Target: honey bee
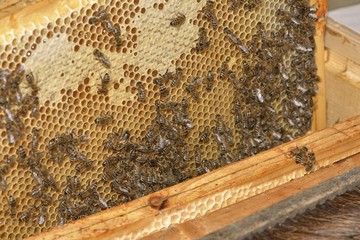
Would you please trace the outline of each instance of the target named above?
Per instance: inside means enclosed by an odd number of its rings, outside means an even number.
[[[160,97],[163,98],[167,98],[165,97],[169,96],[169,91],[164,84],[161,84],[159,87]]]
[[[103,10],[98,11],[95,16],[99,18],[99,19],[103,21],[108,20],[110,16],[109,15],[106,10],[107,9],[101,9]]]
[[[169,95],[169,91],[164,84],[166,79],[168,79],[172,78],[173,74],[170,72],[166,71],[166,73],[159,78],[154,78],[153,81],[155,84],[159,85],[159,90],[160,96],[161,98],[165,98]]]
[[[213,29],[216,29],[218,26],[218,21],[216,16],[213,11],[208,11],[210,10],[204,12],[204,18],[208,21],[209,21]]]
[[[199,140],[199,142],[204,143],[208,143],[209,141],[210,130],[209,127],[205,127],[204,131],[200,133]]]
[[[306,17],[315,22],[318,20],[318,17],[316,13],[317,12],[317,8],[313,7],[310,7],[309,10],[309,12],[306,16]]]
[[[119,26],[114,26],[113,30],[112,28],[112,33],[114,36],[114,42],[117,47],[120,47],[122,44],[121,34],[121,30],[120,30]]]
[[[120,140],[120,144],[126,144],[128,140],[129,140],[131,135],[129,130],[125,130],[122,135],[121,139]]]
[[[150,144],[154,142],[156,137],[157,137],[158,133],[158,127],[151,127],[146,131],[145,136],[145,140],[147,144]]]
[[[110,20],[106,19],[105,21],[104,19],[101,23],[102,26],[105,30],[106,31],[112,34],[113,34],[114,29],[114,25],[113,24]]]
[[[196,101],[199,101],[199,95],[194,85],[190,84],[188,84],[185,89],[187,93],[189,93],[192,98]]]
[[[0,91],[0,106],[3,107],[7,106],[9,104],[6,94],[7,96],[7,93],[2,91],[1,89]]]
[[[115,168],[110,167],[106,167],[104,170],[102,177],[102,180],[106,182],[110,181],[114,179],[117,179],[121,177],[122,173],[121,171]]]
[[[9,86],[7,90],[5,90],[9,93],[7,93],[8,101],[10,104],[18,105],[21,105],[22,101],[22,94],[19,87],[22,80],[22,77],[18,76],[20,75],[16,75],[12,78],[10,78],[10,80],[8,84],[5,84]],[[14,71],[13,73],[15,74]]]
[[[115,25],[113,28],[111,33],[113,34],[114,38],[114,42],[117,47],[121,46],[122,44],[121,31],[119,27],[120,26]]]
[[[16,114],[14,114],[13,117],[13,123],[18,130],[18,131],[22,131],[25,127],[19,116]]]
[[[30,193],[28,194],[33,198],[39,199],[43,196],[45,188],[43,184],[38,185],[34,186]],[[39,181],[43,181],[42,180],[40,177],[37,181],[39,184]],[[38,177],[37,174],[36,176]],[[34,177],[34,174],[33,175]]]
[[[109,59],[99,50],[97,49],[96,48],[93,52],[93,54],[96,60],[97,60],[106,68],[110,68],[111,66]]]
[[[224,79],[224,78],[228,77],[229,68],[228,63],[229,62],[225,61],[221,64],[219,76],[220,79]]]
[[[213,1],[210,1],[208,0],[206,4],[202,10],[200,12],[204,13],[203,14],[204,19],[206,19],[211,25],[213,29],[216,29],[218,26],[218,21],[213,11],[215,4]]]
[[[157,83],[160,85],[166,83],[171,79],[175,76],[174,75],[173,72],[169,71],[168,72],[168,68],[165,73],[162,75],[160,75],[162,79],[162,83]]]
[[[68,208],[69,202],[67,198],[63,195],[59,200],[58,211],[58,221],[59,225],[62,225],[66,223],[68,218],[71,214],[68,214]]]
[[[93,167],[94,163],[94,161],[88,160],[84,160],[82,161],[78,164],[77,164],[75,168],[77,172],[78,173],[82,173],[89,170]]]
[[[47,211],[45,207],[42,207],[38,214],[38,221],[37,221],[40,226],[44,224],[46,220],[46,215],[47,215],[46,213]]]
[[[237,45],[244,57],[245,56],[249,55],[250,51],[251,53],[254,48],[253,45],[249,45],[248,47],[243,44],[240,43]]]
[[[183,69],[181,68],[176,68],[176,72],[174,77],[172,79],[171,83],[171,87],[177,87],[181,81],[183,76]]]
[[[80,154],[75,147],[76,146],[70,145],[69,144],[66,148],[66,153],[68,156],[70,160],[71,161],[75,161],[79,160]]]
[[[264,103],[265,102],[264,97],[264,96],[261,89],[260,88],[256,88],[255,90],[255,94],[257,98],[257,99],[260,103]]]
[[[206,76],[205,81],[206,86],[205,88],[208,92],[212,90],[213,89],[214,75],[211,70],[209,70]]]
[[[309,161],[314,162],[316,160],[315,155],[315,153],[314,152],[310,152],[309,151],[308,156]]]
[[[311,171],[313,169],[315,162],[316,158],[315,157],[315,153],[313,152],[309,152],[307,156],[307,160],[305,164],[305,170],[307,171]]]
[[[122,46],[123,42],[124,41],[120,38],[122,37],[116,36],[114,38],[114,42],[112,43],[116,44],[114,45],[118,47]]]
[[[7,85],[6,87],[8,80],[8,79],[11,74],[12,73],[8,70],[0,70],[0,80],[2,85],[1,88],[2,91],[6,91],[7,89]]]
[[[195,77],[192,81],[192,82],[187,84],[185,88],[186,92],[196,101],[198,102],[200,100],[199,93],[197,89],[198,89],[200,82],[201,84],[201,79],[199,77]]]
[[[43,176],[43,178],[45,187],[50,187],[55,190],[58,191],[59,189],[57,182],[56,182],[52,176],[47,173]]]
[[[207,38],[207,33],[205,28],[203,27],[202,26],[199,30],[199,37],[196,44],[195,49],[196,52],[199,53],[203,51],[209,47],[210,43],[210,42]]]
[[[108,204],[107,203],[102,197],[98,196],[98,200],[100,204],[102,210],[109,208]]]
[[[8,186],[7,182],[1,174],[0,177],[0,189],[4,191],[6,190]]]
[[[39,97],[37,96],[32,96],[31,100],[32,100],[31,104],[30,105],[31,111],[30,115],[31,117],[35,117],[35,118],[39,117]]]
[[[257,7],[261,4],[262,0],[246,0],[248,1],[244,3],[244,8],[247,9],[251,10],[256,8]]]
[[[4,105],[4,110],[5,116],[7,121],[15,122],[15,119],[16,115],[14,114],[13,113],[10,109],[10,106],[6,105],[5,107]]]
[[[8,202],[10,210],[10,216],[15,216],[16,214],[16,200],[11,194],[8,199]]]
[[[53,199],[50,195],[43,193],[40,199],[41,201],[41,205],[45,207],[49,206],[53,201]]]
[[[35,78],[32,72],[29,73],[25,75],[25,76],[28,86],[31,88],[32,92],[33,95],[37,94],[37,93],[39,90],[39,88],[35,80]]]
[[[104,141],[103,145],[105,149],[114,150],[112,151],[117,151],[119,148],[118,140],[120,137],[120,136],[119,132],[112,132],[107,135],[107,139]]]
[[[22,222],[28,222],[33,216],[34,210],[34,206],[29,207],[25,212],[24,212],[20,215],[20,219],[18,219]]]
[[[0,169],[0,176],[3,175],[5,175],[9,173],[10,168],[14,167],[15,161],[15,156],[5,156],[4,161],[4,163]]]
[[[305,166],[306,171],[311,171],[314,165],[315,159],[315,154],[312,152],[308,152],[308,148],[304,146],[304,147],[301,148],[297,147],[296,148],[291,150],[287,155],[287,157],[295,157],[295,162],[304,166]]]
[[[101,20],[97,17],[90,17],[88,21],[89,24],[94,24],[95,25],[99,23],[100,21]]]
[[[121,31],[119,26],[115,25],[113,28],[112,33],[114,36],[115,37],[120,37],[121,35]]]
[[[183,109],[183,112],[187,112],[187,110],[189,106],[188,102],[186,98],[183,98],[181,102],[181,105]]]
[[[144,102],[146,99],[146,93],[145,88],[142,82],[138,81],[136,84],[136,87],[138,92],[137,96],[138,94],[138,100],[142,102]]]
[[[231,0],[231,4],[229,8],[230,11],[236,11],[239,7],[239,0]]]
[[[23,136],[21,131],[14,125],[15,124],[9,121],[6,121],[5,126],[6,132],[7,130],[8,139],[10,144],[14,144],[16,140],[20,139]]]
[[[72,177],[68,176],[66,178],[66,182],[67,182],[66,186],[64,190],[64,194],[70,195],[71,196],[75,196],[80,189],[81,185],[79,178],[76,176]]]
[[[244,56],[247,56],[253,48],[254,47],[247,47],[243,44],[241,42],[236,36],[230,29],[226,27],[223,31],[224,33],[227,37],[230,42],[231,43],[236,46],[237,46]]]
[[[108,86],[110,82],[110,75],[108,73],[104,73],[106,74],[102,77],[103,76],[100,76],[101,80],[101,83],[98,88],[98,94],[106,94],[108,91]]]
[[[113,181],[110,185],[112,191],[116,192],[117,193],[126,197],[130,197],[132,194],[131,195],[131,190],[126,186],[122,186],[121,184],[117,184],[116,181]]]
[[[47,143],[47,148],[51,151],[56,149],[58,146],[60,142],[60,138],[58,136],[56,137],[55,137],[49,140],[48,145]]]
[[[9,165],[7,164],[3,164],[5,165],[1,166],[0,171],[0,176],[6,175],[9,171]]]
[[[237,37],[229,28],[225,27],[223,30],[224,33],[230,42],[231,43],[235,45],[237,45],[241,43],[239,39]]]
[[[228,71],[227,75],[228,77],[228,78],[233,85],[235,89],[242,89],[242,86],[240,82],[237,78],[236,73],[232,71]]]
[[[153,83],[159,85],[159,86],[164,84],[164,78],[162,77],[158,77],[153,79]]]
[[[198,175],[200,175],[204,173],[202,170],[201,165],[202,159],[201,150],[199,145],[195,145],[194,148],[194,158],[197,171]]]
[[[102,126],[108,125],[112,123],[113,121],[114,120],[112,115],[108,114],[101,116],[96,118],[95,120],[95,124]]]
[[[33,152],[35,152],[37,150],[39,143],[39,138],[40,136],[39,129],[35,128],[34,127],[31,131],[32,135],[32,139],[30,145]]]
[[[109,20],[109,16],[110,17],[106,10],[107,9],[102,9],[102,10],[97,12],[93,17],[89,18],[89,24],[96,24],[103,21]]]
[[[23,146],[19,146],[18,150],[17,151],[18,158],[17,159],[19,166],[22,167],[26,166],[26,163],[27,153],[24,147]]]
[[[214,8],[215,4],[215,2],[211,0],[207,0],[206,4],[205,5],[206,10],[207,9],[211,9]]]
[[[185,19],[186,21],[186,16],[184,14],[180,13],[178,13],[176,17],[172,18],[170,22],[170,26],[174,27],[181,26],[183,23],[184,25]]]

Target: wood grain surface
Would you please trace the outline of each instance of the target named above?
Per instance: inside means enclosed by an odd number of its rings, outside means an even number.
[[[341,162],[335,164],[327,168],[322,169],[317,172],[293,181],[233,205],[198,218],[169,228],[149,236],[144,239],[196,239],[202,237],[207,240],[214,239],[240,239],[252,236],[252,234],[260,231],[268,226],[272,226],[308,209],[314,207],[315,205],[344,192],[348,189],[360,184],[360,155],[357,155]],[[342,185],[337,183],[342,181]]]

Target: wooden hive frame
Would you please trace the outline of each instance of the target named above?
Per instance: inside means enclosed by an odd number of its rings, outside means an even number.
[[[360,113],[360,106],[359,102],[360,96],[360,70],[359,66],[360,62],[360,34],[330,18],[327,21],[327,31],[325,37],[325,45],[326,49],[325,56],[325,71],[327,94],[327,106],[328,110],[327,115],[327,124],[331,125],[338,121],[342,121]],[[342,99],[344,101],[338,101],[338,99]]]
[[[31,238],[36,239],[58,239],[91,238],[98,237],[106,239],[112,239],[118,237],[123,239],[143,237],[199,217],[242,201],[288,183],[293,180],[303,178],[307,173],[303,167],[296,164],[286,156],[288,152],[298,146],[306,146],[315,152],[317,163],[313,174],[315,175],[317,171],[360,152],[360,147],[357,143],[360,137],[360,118],[354,118],[333,127],[304,137],[290,143],[285,144],[242,161],[238,162],[155,193],[122,205],[51,230]],[[17,24],[24,25],[28,22],[42,22],[35,15],[40,11],[49,19],[53,19],[65,9],[62,1],[54,1],[49,4],[44,1],[32,1],[31,5],[23,9],[21,1],[12,1],[2,6],[0,13],[2,26],[0,32],[9,32]],[[318,14],[319,20],[316,27],[316,60],[320,77],[319,90],[316,100],[316,107],[314,111],[313,132],[324,129],[326,125],[326,120],[324,66],[324,39],[326,0],[313,0],[312,3],[319,8]],[[207,229],[202,234],[209,233],[217,228]],[[353,165],[349,164],[346,169],[357,166],[358,160]],[[21,19],[21,22],[13,21],[15,19]],[[78,4],[74,1],[74,7]],[[58,12],[54,13],[55,8]]]

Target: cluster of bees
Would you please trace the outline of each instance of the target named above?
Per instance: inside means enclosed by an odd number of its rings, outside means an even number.
[[[218,168],[229,164],[237,160],[233,154],[233,148],[235,145],[235,136],[233,130],[225,123],[220,115],[216,115],[214,121],[215,126],[211,128],[208,126],[206,126],[199,136],[199,144],[206,144],[213,140],[217,143],[218,159],[207,159],[202,156],[201,148],[198,144],[194,146],[194,159],[196,167],[197,174],[200,175],[211,171]]]
[[[103,29],[114,37],[114,45],[118,47],[122,45],[121,32],[120,27],[112,22],[110,19],[110,15],[108,14],[106,9],[104,8],[105,9],[101,9],[94,14],[95,15],[90,18],[89,19],[89,24],[95,24],[93,25],[101,24],[101,25]]]
[[[49,141],[47,145],[48,152],[47,156],[50,160],[54,161],[59,164],[63,162],[66,157],[72,162],[76,162],[77,164],[75,168],[77,173],[81,173],[90,170],[94,166],[94,161],[90,160],[82,153],[78,149],[79,145],[88,141],[88,137],[84,135],[85,136],[77,136],[72,132],[68,133],[62,133],[51,139]]]
[[[93,183],[86,187],[83,186],[79,178],[76,176],[72,177],[68,176],[66,178],[66,185],[62,193],[59,197],[58,201],[59,203],[57,211],[58,213],[58,224],[62,225],[70,221],[79,219],[84,217],[95,213],[108,208],[108,204],[104,199],[98,192],[98,187],[97,183]]]
[[[9,143],[14,144],[18,140],[22,139],[23,137],[24,124],[22,118],[26,117],[30,111],[30,116],[35,118],[39,116],[39,102],[38,93],[39,89],[32,72],[25,74],[25,69],[22,65],[18,65],[14,71],[4,70],[0,70],[0,106],[3,113],[0,120],[0,127],[6,129]],[[20,86],[25,77],[26,82],[26,86],[29,90],[24,96],[24,94]]]
[[[288,157],[295,157],[295,161],[296,163],[304,166],[306,171],[310,171],[313,169],[315,162],[315,153],[311,151],[310,153],[308,149],[308,148],[304,146],[304,147],[301,148],[297,147],[289,152]]]
[[[318,79],[314,57],[314,50],[315,46],[313,36],[315,31],[314,22],[314,8],[308,6],[305,1],[294,1],[290,11],[278,10],[276,14],[282,27],[276,32],[267,33],[261,21],[256,25],[256,32],[253,36],[250,44],[246,47],[240,44],[236,37],[224,28],[224,32],[230,42],[238,48],[247,57],[242,63],[242,71],[241,75],[232,71],[228,71],[226,61],[221,69],[222,76],[226,76],[232,83],[235,89],[233,105],[233,111],[235,119],[235,127],[240,136],[241,140],[237,142],[237,158],[242,159],[285,142],[293,140],[310,130],[313,106],[313,98],[316,92],[316,83]],[[284,61],[284,56],[290,57],[289,64]]]
[[[8,158],[15,158],[17,162],[17,167],[20,168],[29,170],[34,180],[35,184],[32,189],[28,195],[34,199],[34,203],[26,208],[26,210],[20,213],[19,220],[22,222],[27,222],[35,219],[39,225],[43,225],[47,218],[48,207],[52,204],[54,200],[51,196],[51,191],[60,191],[59,185],[54,178],[49,172],[46,166],[43,165],[43,152],[40,152],[38,148],[39,144],[39,138],[40,134],[38,129],[34,128],[32,130],[31,137],[32,137],[28,147],[29,151],[25,150],[27,149],[21,145],[17,148],[17,157],[13,156]],[[10,215],[15,215],[16,211],[16,200],[10,195],[8,201]]]
[[[157,85],[159,88],[159,94],[162,101],[166,101],[168,99],[169,95],[169,90],[166,86],[170,81],[170,86],[174,88],[178,86],[180,86],[179,85],[183,78],[183,69],[181,68],[176,68],[176,69],[175,73],[171,72],[167,70],[164,74],[159,77],[153,79],[153,83]],[[139,87],[139,83],[137,83],[137,86],[139,99],[143,99],[140,97],[142,92],[143,93],[145,92],[140,90],[142,89],[140,88]]]
[[[208,0],[200,13],[214,32],[218,31],[242,57],[241,67],[233,68],[229,57],[215,70],[208,70],[204,77],[198,76],[191,77],[183,85],[185,96],[180,102],[172,102],[169,87],[178,87],[184,80],[184,69],[177,67],[173,72],[168,70],[153,79],[153,83],[158,86],[160,99],[156,104],[156,116],[141,139],[134,139],[130,130],[121,128],[108,134],[103,144],[104,152],[111,153],[102,160],[102,170],[101,178],[87,186],[83,185],[77,175],[92,170],[96,163],[79,150],[81,145],[88,141],[88,136],[78,135],[73,132],[59,133],[46,144],[46,152],[39,152],[39,129],[32,128],[30,145],[18,147],[16,156],[7,158],[0,167],[0,190],[6,190],[7,184],[4,177],[17,161],[18,168],[28,169],[34,179],[35,185],[29,194],[35,201],[24,212],[17,214],[17,200],[12,196],[8,196],[8,214],[13,217],[18,216],[20,221],[27,222],[35,220],[40,226],[48,219],[47,210],[49,205],[57,203],[58,223],[62,224],[132,200],[213,170],[301,136],[310,129],[314,96],[318,79],[314,59],[314,21],[316,21],[316,8],[309,7],[307,1],[285,0],[290,6],[289,11],[279,10],[276,13],[280,27],[276,32],[267,32],[260,21],[256,26],[255,33],[246,45],[230,26],[221,26],[218,21],[214,1]],[[20,118],[30,112],[31,116],[37,117],[39,105],[37,94],[39,89],[32,73],[25,74],[24,67],[20,66],[13,71],[0,71],[0,105],[4,114],[5,124],[10,144],[22,137],[23,124]],[[190,148],[188,141],[194,127],[190,114],[191,109],[189,98],[196,104],[200,102],[200,90],[213,91],[216,80],[229,82],[233,88],[232,112],[234,119],[234,127],[227,124],[219,113],[212,119],[209,126],[204,126],[195,141],[194,148]],[[66,176],[66,183],[62,189],[42,163],[45,158],[59,164],[66,160],[74,164],[77,176]],[[101,24],[105,31],[112,35],[116,46],[121,46],[121,29],[110,21],[110,16],[104,9],[96,12],[89,20],[89,24]],[[315,160],[315,155],[304,147],[291,151],[291,157],[296,157],[296,162],[305,166],[307,171],[312,170]],[[194,49],[195,54],[203,54],[212,44],[207,34],[208,26],[201,26],[199,30],[199,37],[196,41]],[[227,9],[236,12],[242,6],[250,11],[256,9],[262,4],[262,0],[231,0]],[[108,94],[111,80],[109,72],[100,77],[97,94]],[[217,159],[209,159],[203,156],[202,145],[216,143]],[[107,113],[95,118],[94,124],[101,126],[112,125],[115,121],[114,117]],[[138,102],[143,102],[147,99],[146,85],[139,80],[135,85]],[[107,69],[111,68],[111,63],[107,56],[96,48],[92,55]],[[170,27],[180,27],[186,22],[186,16],[179,12],[169,23]],[[100,185],[108,185],[115,197],[104,199],[98,190]],[[25,77],[29,91],[23,98],[19,85]],[[51,198],[51,191],[59,192],[58,200]],[[286,57],[291,59],[285,62]]]
[[[111,191],[118,194],[118,199],[115,199],[110,205],[123,203],[132,200],[175,184],[197,175],[190,170],[189,162],[190,160],[190,152],[186,140],[193,126],[188,114],[188,104],[186,99],[183,99],[181,103],[171,102],[158,102],[156,105],[156,116],[152,123],[147,129],[143,139],[137,141],[133,141],[129,130],[121,129],[109,134],[103,144],[104,148],[113,153],[103,161],[103,167],[102,181],[106,183],[110,183]]]
[[[39,139],[39,129],[33,128],[31,132],[31,141],[27,147],[20,145],[17,150],[17,156],[8,157],[0,170],[2,175],[8,173],[10,168],[14,166],[15,160],[17,163],[17,167],[28,170],[36,183],[28,194],[35,201],[22,212],[17,214],[17,201],[11,194],[8,198],[8,214],[13,217],[18,214],[20,222],[35,222],[42,226],[48,218],[48,209],[50,205],[58,203],[58,221],[59,225],[63,224],[71,220],[75,220],[102,210],[108,207],[107,203],[100,195],[97,191],[97,183],[93,183],[86,187],[82,187],[79,178],[76,176],[72,177],[66,176],[67,181],[65,186],[59,195],[57,199],[53,199],[51,191],[60,192],[61,190],[60,185],[50,173],[47,168],[43,163],[46,158],[51,160],[60,165],[65,159],[77,163],[75,166],[76,174],[80,174],[92,169],[93,165],[93,161],[88,160],[85,155],[79,152],[78,147],[81,143],[87,142],[88,137],[83,135],[77,136],[72,132],[59,134],[55,137],[49,140],[46,153],[38,151]],[[4,187],[6,183],[2,183],[2,190],[7,190]]]

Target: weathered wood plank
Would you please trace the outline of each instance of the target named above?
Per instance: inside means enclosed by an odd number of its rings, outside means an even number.
[[[218,235],[225,232],[224,236],[241,237],[238,235],[246,233],[244,231],[253,232],[262,228],[258,228],[260,223],[268,226],[279,222],[280,218],[285,218],[290,217],[289,212],[285,211],[283,215],[279,214],[282,209],[291,208],[296,206],[295,213],[300,213],[308,208],[310,204],[291,204],[286,199],[291,198],[298,199],[304,196],[305,191],[313,191],[307,203],[311,203],[311,207],[320,200],[327,199],[336,195],[348,189],[345,183],[334,187],[333,185],[336,180],[337,176],[345,174],[350,182],[357,179],[348,176],[349,172],[351,173],[353,169],[357,169],[358,175],[357,182],[360,183],[360,154],[345,160],[311,174],[305,176],[263,193],[230,206],[187,222],[173,226],[166,230],[155,233],[144,238],[147,239],[196,239],[216,231],[220,230],[219,232],[208,236],[207,238],[221,237]],[[256,224],[247,227],[240,231],[238,226],[244,223],[246,218],[256,213],[260,213],[264,210],[270,213],[269,218],[258,219]],[[313,194],[322,184],[327,184],[327,192],[324,191]],[[282,204],[280,209],[274,205],[278,203]],[[333,182],[332,186],[326,182]],[[234,226],[227,226],[232,223]]]

